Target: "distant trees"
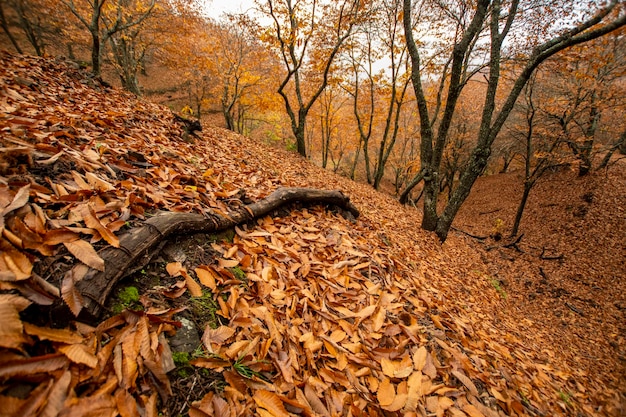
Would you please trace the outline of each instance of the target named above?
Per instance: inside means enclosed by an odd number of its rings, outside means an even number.
[[[412,83],[415,91],[420,121],[420,171],[402,193],[401,200],[406,201],[411,189],[424,180],[424,213],[422,228],[436,232],[441,241],[445,241],[455,216],[468,195],[475,181],[483,172],[487,164],[493,144],[529,79],[539,65],[562,50],[606,35],[626,24],[626,14],[621,1],[613,0],[598,9],[595,2],[590,2],[587,16],[570,16],[571,25],[567,30],[559,29],[568,17],[570,3],[557,2],[549,9],[534,6],[530,1],[478,0],[475,4],[461,3],[452,4],[426,1],[415,3],[411,0],[404,0],[404,22],[405,34],[412,65]],[[480,126],[468,162],[460,175],[458,183],[440,213],[438,209],[439,188],[443,155],[462,90],[473,76],[483,72],[487,85],[483,99]],[[435,13],[431,18],[436,18],[453,33],[438,52],[447,57],[434,67],[425,66],[426,50],[414,36],[427,36],[413,18],[416,13],[423,19],[426,13]],[[502,90],[500,80],[505,59],[509,53],[515,52],[516,61],[524,63],[507,92]],[[425,95],[425,81],[432,77],[436,70],[442,87],[438,96],[444,99],[433,104]],[[554,15],[549,15],[556,12],[562,18],[558,25],[554,25]],[[505,40],[512,33],[516,36],[510,39],[514,45],[506,45]],[[498,106],[497,96],[504,98]]]
[[[284,102],[285,109],[289,118],[298,153],[303,156],[307,156],[305,133],[307,129],[307,120],[310,110],[327,86],[332,66],[343,44],[350,36],[361,15],[367,9],[363,0],[342,0],[335,2],[324,2],[316,0],[257,0],[256,3],[261,13],[274,23],[261,34],[261,39],[277,51],[283,66],[284,72],[278,91]]]

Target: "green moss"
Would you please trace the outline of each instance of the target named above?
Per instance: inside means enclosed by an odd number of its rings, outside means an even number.
[[[205,291],[201,297],[192,297],[190,300],[190,307],[192,312],[198,321],[202,323],[204,326],[208,325],[212,328],[217,328],[220,324],[216,315],[216,312],[219,307],[211,291]]]
[[[234,267],[228,269],[234,274],[235,278],[241,281],[246,284],[248,283],[247,274],[238,266]]]
[[[181,367],[188,366],[191,357],[189,353],[187,352],[173,352],[172,354],[172,358],[174,362],[174,363],[177,367]]]
[[[140,297],[138,288],[133,286],[128,286],[120,289],[117,295],[117,302],[112,305],[112,309],[114,313],[118,314],[122,312],[123,310],[128,309],[138,310],[143,308],[139,301]]]

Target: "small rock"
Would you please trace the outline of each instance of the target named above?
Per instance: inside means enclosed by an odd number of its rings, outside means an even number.
[[[201,343],[198,333],[198,329],[192,321],[186,318],[181,318],[180,321],[182,326],[170,340],[170,347],[173,352],[185,352],[192,353]]]

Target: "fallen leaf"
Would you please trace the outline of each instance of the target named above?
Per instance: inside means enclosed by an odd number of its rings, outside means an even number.
[[[280,399],[275,393],[265,390],[257,390],[254,394],[253,399],[257,406],[264,409],[269,412],[271,416],[278,417],[289,417],[289,414],[286,410],[283,403]]]
[[[83,240],[78,240],[74,241],[68,242],[63,242],[64,245],[70,253],[82,262],[92,268],[102,272],[105,270],[105,266],[104,261],[97,253],[91,244]]]

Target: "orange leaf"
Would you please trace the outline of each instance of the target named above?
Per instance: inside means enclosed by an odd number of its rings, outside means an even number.
[[[202,266],[195,269],[196,274],[201,283],[210,289],[215,292],[217,288],[215,277],[212,271],[208,269],[208,267]]]
[[[389,406],[394,402],[396,395],[395,387],[388,378],[384,378],[378,387],[377,396],[378,401],[381,407]]]
[[[212,344],[220,345],[228,339],[235,334],[235,330],[227,326],[221,326],[216,329],[213,329],[207,326],[203,335],[202,340],[205,346],[209,351],[213,352]]]
[[[175,277],[181,275],[181,270],[185,269],[184,268],[181,262],[171,262],[166,265],[166,270],[171,277]]]
[[[185,277],[186,285],[190,292],[193,297],[202,297],[203,293],[201,288],[199,284],[184,270],[181,270],[181,274]]]
[[[77,240],[72,242],[63,242],[64,245],[70,253],[82,262],[92,268],[102,272],[105,270],[105,266],[104,261],[97,253],[91,244],[83,240]]]
[[[72,344],[59,347],[59,351],[66,355],[66,357],[75,363],[82,364],[86,365],[91,368],[95,368],[97,366],[98,360],[94,354],[88,350],[87,346],[80,344]]]
[[[101,223],[100,219],[98,219],[92,206],[90,203],[87,207],[87,210],[82,211],[82,216],[86,226],[95,230],[99,233],[101,237],[105,240],[112,246],[118,248],[120,243],[118,237],[106,227]]]
[[[268,412],[275,417],[289,417],[289,414],[286,410],[283,403],[280,399],[276,394],[266,390],[257,390],[254,395],[253,398],[258,407],[264,409]]]

